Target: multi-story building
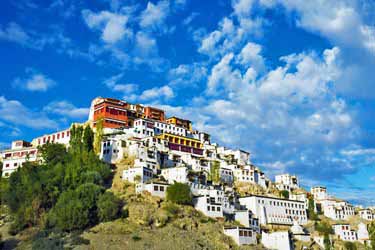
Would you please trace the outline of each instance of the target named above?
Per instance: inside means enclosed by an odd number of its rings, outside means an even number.
[[[175,151],[183,153],[187,153],[197,155],[203,155],[203,144],[200,140],[193,138],[185,137],[172,134],[168,133],[163,133],[155,137],[169,142],[168,143],[169,148],[172,152]]]
[[[275,181],[276,187],[280,190],[286,190],[290,191],[299,188],[299,184],[297,176],[288,174],[283,174],[279,175],[276,175],[275,177]]]
[[[195,196],[193,199],[194,208],[200,211],[205,215],[211,217],[217,218],[219,217],[223,217],[223,211],[222,207],[223,197],[222,195],[217,195],[217,193],[215,192],[210,192],[203,195]]]
[[[141,105],[136,104],[136,105],[128,103],[127,102],[111,98],[104,98],[98,97],[93,100],[91,104],[89,118],[92,127],[96,127],[97,122],[101,121],[104,128],[132,127],[136,118],[144,118],[161,121],[165,121],[165,115],[164,111],[153,107],[144,107]]]
[[[358,228],[357,235],[358,241],[365,245],[368,245],[369,241],[369,233],[367,227],[367,225],[361,222],[361,223],[358,224]]]
[[[311,188],[311,194],[313,195],[315,202],[317,202],[321,200],[324,200],[329,198],[327,191],[327,187],[317,186]]]
[[[239,203],[244,206],[252,212],[259,220],[260,224],[275,224],[292,225],[294,220],[303,225],[307,223],[307,214],[304,202],[264,196],[252,195],[251,196],[243,197],[239,198]]]
[[[338,201],[330,199],[331,200],[325,200],[321,203],[322,205],[323,212],[325,216],[334,220],[347,220],[350,216],[354,216],[355,214],[355,210],[353,206],[348,203],[344,201]]]
[[[38,156],[38,151],[37,147],[28,142],[22,140],[12,141],[11,149],[3,151],[2,154],[3,163],[2,168],[2,177],[8,177],[26,162],[35,162],[41,160]]]
[[[359,213],[358,211],[360,217],[363,219],[370,221],[371,221],[375,219],[375,215],[373,211],[369,209],[361,209],[360,211],[359,209]]]
[[[37,146],[41,146],[47,143],[56,143],[63,144],[67,146],[69,145],[70,139],[70,129],[64,129],[66,130],[59,131],[54,133],[41,136],[33,139],[31,143],[32,145]]]
[[[230,168],[228,168],[220,167],[219,171],[220,181],[223,183],[230,185],[232,185],[233,181],[234,181],[233,172]]]
[[[354,230],[352,230],[349,224],[335,224],[337,225],[333,225],[334,234],[338,236],[338,238],[344,241],[358,241],[357,234]]]
[[[134,168],[130,168],[123,171],[122,178],[124,180],[134,183],[134,182],[138,182],[143,183],[153,178],[153,173],[152,169],[144,167],[132,167]],[[137,179],[138,177],[138,181]]]
[[[257,244],[256,234],[257,233],[251,229],[253,228],[245,227],[240,227],[236,226],[238,227],[224,227],[224,234],[228,235],[229,236],[235,241],[237,245],[248,245]]]
[[[192,131],[192,122],[189,120],[183,119],[173,116],[174,117],[170,117],[165,121],[169,124],[173,124],[179,127],[182,127],[186,129],[187,130]]]

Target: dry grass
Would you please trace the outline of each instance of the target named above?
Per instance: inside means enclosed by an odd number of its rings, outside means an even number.
[[[116,167],[113,180],[112,182],[111,191],[118,195],[121,195],[127,187],[127,185],[122,179],[122,175],[123,171],[133,166],[134,166],[134,157],[130,156],[125,156],[117,165],[116,163]]]

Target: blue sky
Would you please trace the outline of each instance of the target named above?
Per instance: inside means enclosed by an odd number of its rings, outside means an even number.
[[[197,129],[208,131],[219,144],[246,149],[252,153],[252,161],[271,175],[287,172],[298,174],[303,185],[326,185],[331,193],[356,203],[375,205],[375,93],[374,89],[375,47],[375,4],[371,1],[342,0],[338,1],[260,0],[207,1],[189,0],[135,1],[108,0],[86,1],[61,0],[53,1],[20,0],[16,1],[2,1],[0,11],[0,144],[3,149],[13,140],[23,138],[29,140],[36,136],[68,127],[70,122],[86,120],[90,102],[96,96],[117,97],[131,102],[156,105],[163,108],[171,115],[177,115],[191,119]]]

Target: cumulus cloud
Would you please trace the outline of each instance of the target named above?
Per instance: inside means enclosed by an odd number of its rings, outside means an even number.
[[[17,24],[18,23],[11,22],[5,27],[4,28],[0,27],[0,39],[16,42],[24,46],[28,44],[28,42],[30,39],[29,35],[24,31],[22,27]]]
[[[26,90],[31,91],[37,91],[44,92],[53,87],[56,85],[56,82],[47,76],[41,73],[39,73],[33,69],[28,68],[26,71],[27,76],[24,78],[16,78],[13,82],[13,86],[15,87],[19,87]]]
[[[138,98],[139,100],[144,101],[155,99],[170,99],[174,97],[174,94],[173,89],[166,85],[161,87],[156,87],[143,91],[139,97]]]
[[[121,40],[125,37],[131,38],[132,34],[132,30],[127,28],[126,25],[128,21],[128,16],[110,12],[108,11],[102,11],[98,13],[95,13],[89,10],[83,10],[82,15],[85,21],[89,28],[99,30],[101,33],[101,37],[103,41],[111,44],[117,42]]]
[[[0,96],[0,111],[1,115],[0,120],[4,121],[4,122],[13,124],[14,125],[27,127],[36,129],[53,128],[57,128],[58,124],[54,121],[49,118],[41,112],[36,112],[26,107],[20,102],[16,100],[7,100],[4,96]]]
[[[120,74],[113,76],[105,80],[104,83],[109,89],[116,92],[120,92],[127,95],[135,93],[138,89],[138,85],[137,84],[127,83],[121,83],[120,80],[121,79],[125,76],[123,75],[125,74],[121,73]]]
[[[195,87],[201,83],[207,76],[208,72],[207,73],[207,68],[203,65],[199,63],[194,63],[190,65],[186,64],[182,64],[178,66],[175,68],[170,69],[168,73],[168,79],[170,79],[170,85],[176,88],[187,87],[192,88],[190,87]]]
[[[156,4],[151,3],[153,2],[148,2],[146,9],[141,13],[140,18],[140,26],[143,28],[149,28],[155,30],[166,30],[165,23],[166,17],[168,16],[170,9],[169,5],[169,1],[160,1]]]
[[[83,119],[88,117],[89,112],[89,108],[78,108],[71,103],[67,101],[54,101],[45,106],[43,110],[48,113],[55,114],[62,116],[65,118]]]

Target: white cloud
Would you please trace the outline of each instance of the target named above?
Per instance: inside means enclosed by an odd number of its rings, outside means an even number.
[[[150,28],[154,30],[165,30],[165,20],[169,13],[169,1],[159,1],[156,5],[151,2],[148,2],[146,9],[141,13],[140,18],[140,26],[143,28]]]
[[[16,42],[22,45],[27,46],[28,42],[30,38],[28,34],[24,31],[22,27],[17,24],[17,23],[12,22],[8,24],[8,26],[3,29],[0,26],[0,39]]]
[[[50,128],[58,128],[58,124],[54,121],[50,119],[44,114],[40,112],[36,112],[26,107],[18,101],[14,100],[7,100],[4,96],[0,96],[0,114],[1,112],[0,120],[9,123],[20,126],[23,126],[37,129]]]
[[[89,28],[93,29],[97,29],[101,31],[101,37],[104,42],[112,44],[117,42],[121,40],[125,37],[130,39],[132,36],[132,30],[127,28],[126,25],[128,21],[128,16],[110,12],[108,11],[102,11],[98,13],[95,13],[89,10],[83,10],[82,15],[85,21]]]
[[[256,72],[262,72],[265,68],[265,64],[264,59],[261,55],[262,48],[259,44],[251,43],[253,42],[248,42],[242,49],[239,55],[238,54],[238,59],[239,63],[246,67],[250,67],[254,68]]]
[[[27,90],[32,91],[39,91],[44,92],[53,87],[56,85],[56,82],[47,76],[41,73],[39,73],[32,69],[28,68],[26,71],[27,77],[25,78],[16,78],[13,82],[13,86],[16,87],[20,87]]]
[[[182,64],[175,68],[172,68],[168,73],[168,79],[170,79],[170,85],[177,88],[185,87],[189,87],[189,88],[198,86],[201,82],[203,80],[207,77],[207,69],[204,65],[197,63],[195,63],[190,65],[184,64]]]
[[[167,85],[160,87],[156,87],[143,91],[141,95],[137,98],[142,101],[143,101],[155,99],[170,99],[174,97],[174,93],[172,89],[168,86]]]
[[[105,80],[104,83],[110,90],[117,92],[121,92],[124,94],[132,94],[138,90],[138,85],[136,84],[132,84],[128,83],[124,84],[125,83],[120,83],[120,79],[124,77],[124,74],[119,74]]]
[[[89,112],[89,108],[78,108],[76,107],[71,103],[67,101],[57,101],[49,103],[47,106],[45,106],[43,110],[48,113],[56,114],[62,116],[66,118],[83,119],[88,117]]]

